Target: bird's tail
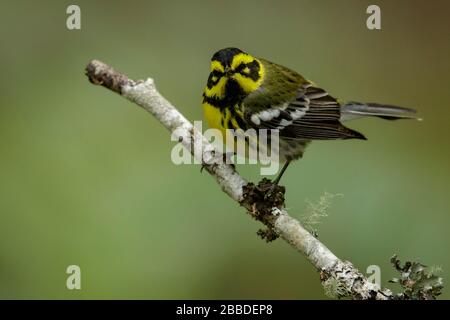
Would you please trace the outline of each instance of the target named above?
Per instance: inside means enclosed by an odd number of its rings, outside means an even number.
[[[408,108],[401,107],[390,105],[386,105],[374,103],[368,103],[350,102],[341,106],[341,120],[345,121],[367,116],[375,116],[381,118],[390,120],[405,119],[413,119],[422,120],[416,116],[416,110]]]

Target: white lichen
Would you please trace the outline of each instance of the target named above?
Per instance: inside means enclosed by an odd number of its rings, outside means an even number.
[[[306,209],[306,213],[301,217],[302,224],[312,231],[315,234],[317,234],[317,226],[322,223],[323,219],[327,217],[329,213],[329,210],[332,204],[332,200],[336,197],[342,197],[342,194],[333,194],[328,192],[324,192],[320,197],[318,201],[314,203],[307,198],[305,201],[307,205]]]

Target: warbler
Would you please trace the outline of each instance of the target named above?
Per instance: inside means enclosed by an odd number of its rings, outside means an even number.
[[[204,114],[209,126],[221,130],[224,134],[227,128],[235,130],[262,129],[278,130],[279,138],[279,158],[284,164],[278,176],[273,182],[277,184],[291,161],[298,159],[303,155],[306,146],[313,140],[354,139],[366,139],[364,135],[343,125],[341,121],[368,116],[374,116],[385,119],[401,119],[416,118],[414,109],[375,103],[366,103],[352,102],[342,103],[298,73],[285,67],[261,58],[255,57],[237,48],[225,48],[215,53],[211,60],[211,68],[206,87],[203,94],[203,104]]]

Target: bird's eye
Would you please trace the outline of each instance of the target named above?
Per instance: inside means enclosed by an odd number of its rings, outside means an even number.
[[[244,63],[240,63],[236,68],[235,71],[240,73],[241,72],[245,69],[246,65]]]
[[[211,80],[214,82],[216,82],[218,78],[216,76],[212,76]]]
[[[242,63],[241,64],[240,63],[236,69],[236,72],[240,72],[239,73],[247,75],[250,74],[251,71],[248,65],[249,64]]]
[[[213,70],[212,73],[213,76],[217,78],[219,78],[223,76],[223,72],[217,70]]]

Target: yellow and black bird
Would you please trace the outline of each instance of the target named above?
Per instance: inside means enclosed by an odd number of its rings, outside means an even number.
[[[215,53],[211,60],[211,70],[203,96],[203,107],[205,116],[210,127],[218,129],[225,133],[226,129],[242,130],[253,129],[274,129],[279,130],[279,160],[285,163],[274,183],[278,183],[285,170],[291,161],[301,157],[307,144],[312,140],[353,139],[366,139],[363,134],[344,126],[341,121],[367,116],[374,116],[385,119],[400,119],[415,118],[415,110],[396,106],[373,103],[363,103],[355,102],[341,103],[326,92],[294,71],[282,66],[251,55],[236,48],[225,48]]]

